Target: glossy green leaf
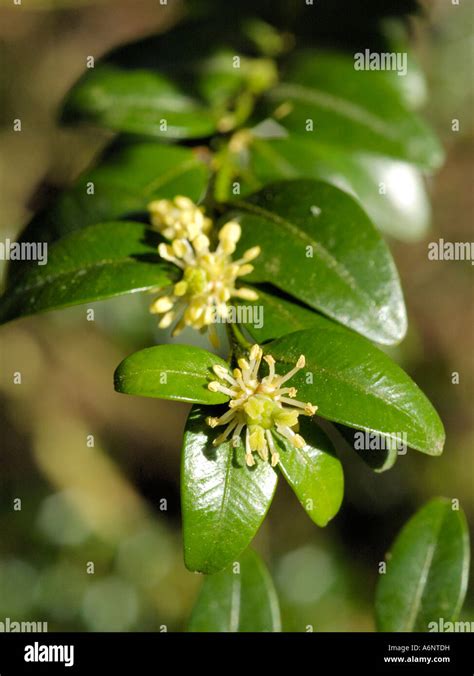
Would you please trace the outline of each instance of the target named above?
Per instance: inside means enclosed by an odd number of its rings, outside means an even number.
[[[469,566],[469,538],[465,516],[461,509],[453,509],[452,501],[445,498],[438,498],[429,502],[408,521],[396,539],[387,557],[387,569],[385,574],[381,574],[377,585],[375,606],[378,631],[409,632],[413,631],[426,632],[438,629],[441,619],[446,623],[456,620],[462,606],[467,587]]]
[[[244,55],[250,45],[248,39],[243,36],[239,26],[240,16],[231,21],[222,19],[217,12],[207,18],[188,16],[168,31],[142,39],[119,47],[105,57],[105,63],[118,69],[157,72],[166,74],[180,90],[197,99],[207,101],[212,107],[213,111],[220,113],[232,107],[234,97],[238,95],[243,85],[249,86],[252,91],[259,91],[258,85],[262,80],[262,60],[251,59]],[[240,56],[239,67],[235,67],[235,56]]]
[[[305,510],[311,519],[319,526],[324,527],[338,512],[342,502],[344,487],[344,480],[342,466],[335,454],[334,449],[330,441],[323,431],[312,422],[300,417],[300,432],[307,444],[302,448],[297,448],[290,444],[282,437],[278,437],[277,444],[280,450],[280,457],[279,468]]]
[[[277,360],[279,371],[283,373],[293,367],[301,353],[306,356],[306,367],[292,378],[291,385],[298,389],[298,400],[307,401],[318,406],[317,415],[335,422],[395,439],[406,438],[407,445],[430,455],[438,455],[442,452],[445,436],[443,426],[434,408],[418,387],[405,372],[384,353],[365,339],[347,330],[335,329],[328,321],[327,326],[293,333],[268,344],[264,349]]]
[[[239,557],[242,552],[250,543],[261,524],[269,508],[277,483],[277,475],[268,462],[257,462],[253,468],[246,467],[242,444],[234,449],[229,441],[215,448],[211,443],[220,432],[209,427],[205,421],[206,416],[213,414],[211,410],[194,408],[187,422],[183,446],[181,484],[184,549],[186,566],[190,569],[209,574],[222,570]]]
[[[192,613],[188,629],[191,632],[279,632],[281,628],[280,614],[277,596],[269,573],[259,556],[253,551],[249,549],[233,564],[225,570],[206,578]]]
[[[108,152],[104,159],[97,167],[82,174],[73,186],[62,193],[53,205],[34,217],[21,236],[21,241],[52,241],[71,232],[96,223],[126,217],[145,210],[151,200],[159,198],[170,199],[181,193],[198,202],[204,194],[209,176],[209,170],[197,153],[185,148],[169,146],[157,143],[140,143],[116,147]]]
[[[389,156],[431,169],[439,167],[443,159],[443,151],[436,137],[427,125],[411,110],[407,107],[398,87],[393,85],[393,79],[398,77],[395,71],[356,70],[354,58],[345,54],[306,50],[297,54],[283,76],[283,82],[268,92],[265,112],[274,114],[279,123],[292,132],[323,143],[344,148],[345,152],[366,151]]]
[[[141,223],[118,221],[90,226],[63,238],[48,248],[47,264],[40,265],[35,261],[24,264],[19,274],[9,284],[0,301],[0,321],[4,322],[18,317],[112,297],[123,294],[161,288],[172,283],[176,276],[176,271],[171,265],[164,263],[157,253],[157,236]]]
[[[125,358],[117,368],[114,375],[114,382],[116,391],[128,394],[212,405],[227,401],[228,397],[220,393],[211,392],[207,386],[214,376],[211,368],[216,365],[228,366],[226,362],[219,357],[201,348],[186,345],[176,344],[153,346],[136,352]]]
[[[259,244],[263,251],[255,262],[255,270],[245,280],[256,282],[268,282],[336,320],[377,342],[391,344],[402,340],[406,330],[406,317],[403,298],[395,265],[387,246],[359,204],[346,193],[327,183],[310,180],[276,182],[252,196],[235,202],[224,218],[238,220],[242,227],[242,237],[239,243],[239,252]]]
[[[261,288],[256,288],[260,298],[252,303],[245,301],[237,301],[237,304],[246,309],[241,316],[242,323],[255,341],[260,344],[287,334],[304,329],[316,328],[345,331],[343,327],[322,316],[306,307],[276,295],[264,292]],[[380,442],[379,447],[376,452],[372,450],[360,449],[356,443],[355,435],[359,432],[351,428],[336,424],[337,429],[343,436],[347,442],[368,466],[376,472],[382,472],[391,468],[396,461],[398,454],[396,443],[391,444],[387,438]],[[245,313],[253,306],[258,306],[262,311],[261,321],[256,324],[250,320],[259,315],[249,312],[247,322]]]
[[[79,119],[107,127],[115,131],[169,139],[183,139],[205,137],[211,135],[216,129],[218,117],[196,100],[184,93],[171,80],[155,71],[122,69],[110,64],[103,63],[90,70],[73,88],[66,99],[63,120],[69,122]]]
[[[261,344],[287,334],[306,329],[329,326],[344,331],[344,327],[324,317],[317,312],[295,301],[293,302],[273,293],[266,292],[260,287],[253,287],[249,284],[245,285],[259,293],[257,301],[237,300],[236,305],[241,307],[239,318],[239,323],[245,327],[257,344]]]
[[[405,241],[417,241],[425,236],[430,220],[430,208],[421,172],[408,163],[379,155],[359,152],[353,153],[301,137],[293,135],[286,138],[268,139],[255,138],[250,145],[250,172],[261,185],[280,179],[311,178],[324,180],[358,198],[364,209],[378,228],[384,232]]]

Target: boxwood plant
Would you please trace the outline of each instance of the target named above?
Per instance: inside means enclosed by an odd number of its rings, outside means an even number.
[[[278,608],[269,576],[255,553],[246,551],[267,513],[279,481],[287,481],[308,517],[320,528],[336,516],[343,498],[343,470],[332,442],[320,426],[332,423],[353,445],[357,430],[378,440],[380,451],[357,447],[358,454],[379,472],[394,464],[401,436],[411,449],[433,457],[442,453],[445,437],[441,419],[419,387],[385,352],[404,338],[408,322],[399,277],[383,232],[408,240],[422,236],[427,225],[422,173],[436,169],[443,159],[439,142],[415,109],[419,102],[410,98],[395,72],[355,71],[351,54],[303,48],[263,20],[248,21],[245,14],[231,29],[208,19],[187,19],[167,32],[118,49],[90,68],[69,93],[63,106],[62,122],[100,125],[116,133],[100,160],[28,224],[21,237],[22,242],[48,242],[48,265],[19,260],[11,263],[0,311],[2,322],[32,314],[136,292],[150,292],[150,310],[170,336],[169,342],[137,351],[118,365],[114,380],[117,392],[194,404],[184,430],[181,485],[185,563],[189,569],[209,575],[190,623],[193,630],[279,630]],[[405,550],[376,596],[381,629],[395,626],[411,596],[396,598],[401,576],[408,575],[420,545],[407,530],[396,550]],[[462,598],[465,573],[464,525],[448,530],[454,564],[452,594]],[[240,617],[229,612],[236,563],[240,576]],[[208,350],[195,345],[189,329],[209,335]],[[447,510],[438,506],[430,526],[437,535]],[[186,327],[189,345],[176,344],[172,338]],[[424,628],[415,611],[405,628]],[[412,198],[409,205],[400,193],[408,184]]]

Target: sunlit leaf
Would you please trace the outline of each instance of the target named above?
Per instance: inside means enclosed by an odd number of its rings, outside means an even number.
[[[296,54],[284,75],[282,83],[268,92],[265,111],[273,114],[276,119],[291,132],[342,148],[348,153],[356,151],[374,152],[417,164],[425,168],[431,169],[439,167],[443,159],[443,151],[435,135],[416,113],[408,108],[397,87],[393,86],[392,81],[398,75],[393,71],[369,70],[356,70],[353,56],[341,53],[306,50]]]
[[[225,395],[217,392],[211,392],[207,386],[214,376],[211,368],[215,365],[226,366],[226,362],[219,357],[201,348],[187,345],[176,344],[149,347],[134,353],[123,360],[116,370],[114,378],[115,388],[118,392],[134,395],[176,400],[194,403],[213,404],[223,403],[229,398]]]
[[[290,334],[266,345],[265,350],[276,359],[281,372],[289,371],[302,353],[306,358],[306,367],[292,378],[291,385],[297,388],[298,399],[318,406],[317,415],[335,422],[395,439],[405,439],[408,446],[430,455],[438,455],[442,452],[445,436],[443,426],[434,408],[424,394],[405,372],[384,353],[365,339],[347,330],[335,329],[329,322],[324,326]]]
[[[115,131],[168,139],[196,138],[209,136],[217,129],[217,116],[197,100],[189,96],[164,75],[147,70],[128,70],[119,68],[110,64],[100,64],[84,75],[68,94],[63,114],[63,120],[67,122],[82,120],[107,127]]]
[[[342,503],[344,484],[342,466],[335,453],[330,441],[320,428],[310,421],[300,418],[300,434],[304,437],[306,444],[303,448],[296,448],[283,438],[278,439],[277,443],[281,450],[280,455],[279,467],[282,473],[311,519],[319,526],[325,526],[337,513]]]
[[[281,139],[254,139],[250,146],[250,171],[255,180],[262,185],[280,179],[311,178],[325,180],[358,198],[367,213],[378,228],[384,232],[405,241],[417,241],[425,235],[430,222],[430,208],[421,172],[408,163],[373,153],[353,152],[292,135]]]
[[[262,252],[255,262],[255,270],[245,280],[256,282],[268,282],[341,323],[378,342],[389,344],[399,342],[406,332],[406,317],[404,303],[396,268],[388,248],[370,220],[356,201],[346,193],[327,183],[310,180],[296,180],[274,183],[252,196],[238,200],[224,218],[239,221],[243,232],[238,252],[259,245]]]
[[[171,265],[164,263],[157,253],[157,236],[141,223],[118,221],[90,226],[66,236],[49,247],[46,265],[39,265],[37,261],[24,263],[15,278],[10,281],[4,294],[0,300],[0,321],[4,322],[22,316],[104,299],[123,294],[159,289],[172,283],[176,276],[176,271]]]
[[[191,413],[186,428],[183,446],[181,486],[185,563],[189,569],[211,574],[223,569],[240,556],[242,552],[250,543],[261,524],[271,503],[277,482],[277,475],[268,462],[258,462],[251,469],[245,464],[244,450],[240,444],[236,449],[229,441],[214,448],[212,441],[219,434],[205,423],[205,417],[212,414],[212,410],[194,408]]]
[[[132,216],[145,211],[149,201],[159,198],[172,198],[179,194],[185,195],[196,201],[203,197],[210,171],[198,154],[189,149],[156,143],[139,143],[118,146],[109,151],[97,167],[84,172],[72,187],[64,191],[51,206],[35,216],[21,236],[21,241],[52,241],[71,232],[96,223]]]

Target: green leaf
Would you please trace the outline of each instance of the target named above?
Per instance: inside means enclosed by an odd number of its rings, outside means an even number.
[[[168,146],[157,143],[140,143],[116,147],[109,151],[99,166],[82,174],[73,187],[63,192],[52,206],[34,217],[22,235],[21,241],[52,241],[71,232],[96,223],[126,217],[145,210],[149,202],[158,198],[170,199],[180,193],[198,202],[204,194],[209,176],[209,170],[197,153],[185,148]]]
[[[232,108],[232,100],[245,90],[257,94],[273,85],[277,78],[277,72],[276,67],[270,59],[263,59],[250,58],[240,55],[239,68],[235,66],[236,49],[222,49],[216,51],[208,58],[199,62],[196,68],[198,79],[198,86],[200,95],[216,107],[220,106],[223,111],[228,107]]]
[[[114,375],[114,382],[116,391],[128,394],[212,405],[222,403],[229,399],[226,395],[209,391],[207,386],[214,376],[211,368],[216,364],[227,367],[227,363],[219,357],[201,348],[185,345],[177,344],[155,346],[138,351],[123,360],[117,368]]]
[[[191,632],[279,632],[281,628],[280,614],[277,596],[270,576],[263,562],[253,550],[247,550],[234,565],[221,572],[206,578],[192,613],[188,629]]]
[[[242,87],[245,82],[245,71],[246,61],[243,62],[244,69],[235,67],[234,64],[235,51],[230,50],[218,50],[215,54],[204,60],[199,61],[196,68],[198,71],[198,89],[203,98],[216,106],[221,105],[224,107],[225,102],[235,96]]]
[[[430,207],[421,173],[408,163],[379,155],[359,152],[350,153],[335,147],[295,136],[267,140],[255,137],[251,142],[249,160],[251,173],[261,185],[281,179],[310,178],[325,180],[359,199],[362,206],[377,227],[385,233],[405,241],[417,241],[425,236],[430,222]]]
[[[36,261],[29,261],[9,284],[0,301],[0,321],[4,322],[18,317],[112,297],[123,294],[161,288],[172,283],[176,276],[176,270],[170,265],[163,262],[157,254],[157,236],[141,223],[118,221],[94,225],[66,236],[49,247],[47,265],[38,265]]]
[[[258,294],[257,301],[236,300],[236,305],[241,308],[238,318],[240,323],[245,327],[255,341],[260,344],[299,330],[313,328],[330,326],[335,330],[339,329],[344,332],[344,327],[329,320],[313,310],[296,302],[292,302],[274,293],[268,293],[260,287],[252,287],[246,284],[249,288],[253,288]],[[258,312],[262,312],[260,318]]]
[[[409,376],[383,352],[361,337],[340,328],[335,329],[328,321],[326,326],[294,333],[278,339],[265,347],[265,351],[277,359],[277,372],[282,373],[291,369],[301,354],[306,356],[306,367],[292,378],[291,385],[297,388],[299,401],[308,401],[318,406],[317,414],[332,421],[394,439],[405,439],[408,446],[430,455],[438,455],[442,452],[445,436],[443,426],[433,406]]]
[[[63,116],[64,122],[72,122],[80,119],[104,126],[119,132],[171,139],[186,139],[210,136],[217,129],[217,116],[196,100],[181,91],[171,80],[155,71],[137,69],[133,70],[122,69],[110,64],[101,63],[83,76],[70,92],[66,100]]]
[[[347,152],[364,151],[385,155],[416,164],[424,168],[433,169],[439,167],[443,160],[443,151],[436,137],[427,125],[412,111],[407,107],[399,88],[394,82],[398,76],[394,71],[374,71],[356,70],[354,58],[345,54],[307,50],[296,54],[283,77],[283,83],[268,91],[263,112],[268,114],[273,112],[277,121],[291,132],[342,148]],[[308,120],[313,122],[313,131],[307,129]]]
[[[259,91],[258,85],[262,85],[262,60],[251,59],[242,54],[250,44],[248,39],[243,36],[239,26],[241,17],[235,17],[235,21],[224,20],[215,14],[203,20],[202,16],[186,18],[169,31],[148,37],[120,47],[105,57],[105,64],[126,72],[131,70],[141,72],[145,71],[164,73],[178,87],[180,92],[184,92],[198,100],[202,99],[211,105],[215,112],[220,113],[231,108],[243,85],[249,86],[252,91]],[[269,70],[263,66],[263,85],[266,81],[265,74]],[[235,67],[235,56],[240,56],[239,67]]]
[[[279,468],[305,510],[311,519],[319,526],[324,527],[338,512],[342,502],[344,487],[344,480],[342,466],[335,454],[332,444],[324,432],[311,421],[300,418],[300,432],[307,444],[302,448],[296,448],[281,436],[276,440],[280,450],[280,457]]]
[[[247,276],[246,280],[256,282],[268,282],[334,319],[375,341],[387,344],[399,342],[406,333],[406,314],[397,272],[391,255],[384,241],[362,209],[352,197],[330,184],[311,180],[297,180],[274,183],[252,196],[233,203],[231,210],[225,214],[225,220],[238,220],[242,227],[242,237],[239,243],[239,253],[252,246],[261,245],[262,252],[256,260],[254,272]]]
[[[365,427],[363,414],[357,413],[357,409],[352,405],[349,419],[344,410],[340,410],[345,404],[341,400],[341,407],[337,406],[338,379],[336,371],[348,362],[350,355],[355,354],[350,360],[352,370],[357,374],[358,357],[361,363],[380,370],[380,375],[388,369],[392,377],[401,377],[401,382],[409,382],[409,396],[414,396],[413,403],[420,402],[426,418],[426,425],[433,430],[432,442],[426,437],[426,444],[434,443],[437,450],[434,454],[440,454],[444,441],[444,431],[436,413],[424,396],[404,372],[385,355],[363,339],[335,323],[299,304],[293,303],[281,297],[264,292],[261,288],[256,288],[260,298],[253,303],[239,301],[238,305],[249,306],[260,306],[264,312],[258,327],[250,321],[241,321],[256,343],[262,344],[271,339],[282,337],[293,332],[295,336],[300,336],[300,329],[314,329],[314,335],[329,342],[325,359],[334,372],[329,381],[325,380],[324,373],[320,373],[321,392],[313,393],[308,386],[306,397],[313,396],[319,400],[312,402],[321,405],[317,413],[331,420],[358,420],[354,427],[371,432],[371,427]],[[397,457],[397,444],[400,440],[398,436],[402,430],[400,419],[390,431],[394,437],[394,448],[390,449],[390,440],[385,437],[384,444],[388,450],[368,451],[354,449],[369,466],[379,473],[392,467]],[[352,386],[346,382],[345,376],[340,374],[348,400],[355,403],[360,396],[356,377]],[[320,394],[329,395],[325,391],[327,381],[335,389],[328,401],[327,416],[322,411]],[[354,446],[354,430],[341,424],[336,426],[350,444]],[[385,385],[387,392],[380,388],[380,394],[391,405],[396,402],[396,395],[388,396],[391,382],[387,381]],[[360,381],[363,390],[370,385],[364,377]],[[332,355],[330,346],[335,344],[336,334],[339,334],[337,344]],[[384,415],[382,407],[376,415],[382,420]],[[268,351],[273,354],[273,348],[278,342],[268,346]],[[377,383],[376,370],[370,378]],[[338,361],[338,350],[340,350],[342,358]],[[288,335],[288,342],[292,343],[292,337]],[[359,405],[366,407],[361,399]],[[324,370],[327,364],[321,364]],[[373,423],[378,427],[379,422]]]
[[[408,108],[417,110],[423,107],[426,103],[428,99],[428,89],[425,74],[416,56],[410,52],[410,30],[408,24],[400,20],[393,18],[384,20],[381,26],[382,32],[385,38],[385,43],[383,51],[395,53],[399,52],[407,54],[407,71],[405,76],[391,76],[387,75],[387,79],[398,92],[402,100]]]
[[[445,498],[437,498],[429,502],[408,521],[396,539],[387,557],[387,569],[385,574],[381,575],[377,585],[375,606],[378,631],[410,632],[414,631],[425,632],[433,630],[429,623],[434,622],[438,628],[441,618],[446,622],[454,621],[460,612],[467,588],[469,565],[469,537],[464,511],[453,509],[451,501]]]
[[[229,441],[215,448],[211,443],[219,432],[210,428],[205,421],[206,415],[213,415],[211,410],[193,409],[187,423],[183,445],[181,486],[185,564],[190,569],[209,574],[222,570],[239,557],[242,552],[250,543],[261,524],[269,508],[277,483],[277,475],[268,462],[257,462],[253,468],[246,467],[242,444],[234,449]]]

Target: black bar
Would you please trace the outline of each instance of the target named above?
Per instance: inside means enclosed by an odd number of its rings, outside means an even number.
[[[0,676],[17,676],[21,674],[66,674],[125,673],[156,676],[165,670],[178,670],[183,672],[187,664],[194,670],[225,674],[230,666],[233,672],[240,668],[242,674],[255,673],[258,663],[262,663],[267,675],[274,664],[280,673],[286,668],[290,674],[301,669],[314,675],[363,673],[361,674],[451,674],[471,676],[474,672],[473,651],[473,635],[469,633],[448,634],[330,633],[235,634],[135,633],[4,633],[0,636]],[[61,661],[24,661],[28,658],[64,659]]]

